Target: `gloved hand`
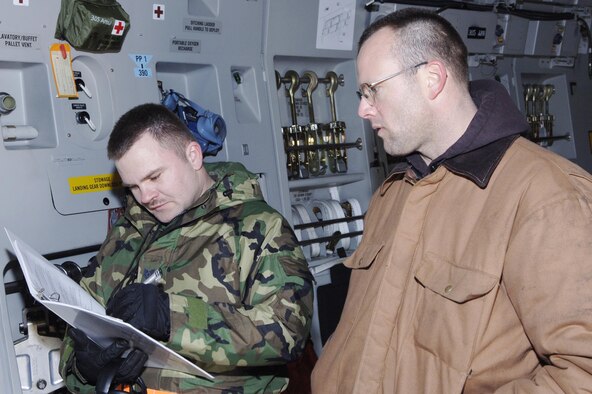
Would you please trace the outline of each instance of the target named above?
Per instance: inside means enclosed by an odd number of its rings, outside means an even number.
[[[168,294],[163,291],[161,287],[151,284],[133,283],[121,289],[108,301],[106,311],[108,315],[122,319],[155,339],[165,341],[169,340],[170,330],[170,315],[169,298]]]
[[[129,347],[127,341],[123,339],[117,339],[105,349],[95,343],[82,331],[72,327],[68,328],[68,334],[72,339],[74,343],[74,354],[75,362],[73,367],[75,373],[81,381],[88,383],[92,385],[96,385],[100,373],[111,363],[117,361],[120,357]],[[147,354],[139,349],[134,349],[121,361],[112,383],[116,383],[133,384],[140,375],[148,358]]]

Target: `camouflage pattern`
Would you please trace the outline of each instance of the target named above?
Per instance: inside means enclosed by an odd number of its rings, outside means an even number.
[[[287,385],[284,364],[300,356],[309,332],[312,313],[312,278],[305,259],[292,230],[283,217],[264,202],[255,176],[236,163],[206,164],[207,169],[216,184],[203,195],[195,206],[166,225],[160,224],[129,196],[125,214],[112,229],[93,262],[92,276],[83,279],[81,285],[104,306],[135,258],[139,261],[138,281],[142,281],[157,269],[162,269],[165,290],[170,296],[171,318],[171,336],[166,345],[217,377],[213,381],[169,370],[147,368],[142,376],[148,387],[177,392],[215,392],[234,393],[281,392]],[[61,371],[70,390],[92,393],[92,387],[83,385],[68,369],[72,362],[70,342],[66,339],[62,352]]]

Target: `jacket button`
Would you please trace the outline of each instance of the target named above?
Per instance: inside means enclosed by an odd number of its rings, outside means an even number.
[[[453,287],[452,285],[449,285],[445,287],[444,291],[445,293],[449,293],[451,292]]]

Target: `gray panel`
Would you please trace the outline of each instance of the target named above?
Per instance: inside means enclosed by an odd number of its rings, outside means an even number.
[[[260,177],[267,201],[292,221],[292,206],[318,200],[357,200],[365,212],[372,190],[383,180],[387,160],[369,124],[357,117],[356,42],[366,24],[387,13],[410,5],[379,3],[376,12],[367,12],[364,0],[356,0],[354,9],[336,8],[333,13],[319,13],[319,5],[348,4],[343,2],[276,0],[161,0],[157,3],[132,0],[119,0],[130,16],[131,27],[120,53],[94,53],[72,50],[73,68],[91,94],[80,92],[77,100],[57,98],[49,55],[50,45],[59,42],[53,37],[60,0],[28,1],[28,6],[19,6],[6,0],[0,17],[0,90],[15,98],[16,109],[0,116],[0,126],[19,126],[4,130],[11,135],[0,146],[0,166],[4,169],[2,178],[0,222],[44,254],[97,245],[104,239],[110,218],[109,209],[121,206],[117,191],[89,189],[73,194],[71,182],[102,177],[114,171],[105,151],[109,133],[116,119],[131,107],[146,102],[159,102],[158,80],[168,89],[172,87],[203,106],[224,116],[229,133],[223,150],[209,161],[227,160],[240,161]],[[443,13],[464,33],[472,26],[485,26],[486,38],[467,41],[470,51],[480,55],[472,61],[471,78],[500,78],[523,110],[523,83],[554,84],[557,90],[550,104],[559,128],[573,134],[572,141],[561,141],[549,147],[591,169],[592,161],[588,131],[592,130],[591,83],[587,76],[587,61],[581,53],[579,32],[574,22],[531,22],[512,16],[450,10]],[[332,71],[344,79],[335,92],[335,116],[346,125],[346,142],[361,141],[362,149],[349,148],[347,173],[328,173],[323,176],[289,180],[281,128],[292,125],[291,112],[285,93],[286,84],[276,85],[276,71],[283,77],[291,69],[300,76],[311,70],[323,79]],[[0,291],[0,374],[3,386],[15,394],[21,385],[12,341],[23,339],[18,330],[24,304],[22,293],[6,295],[3,287]],[[348,49],[317,49],[317,36],[329,38],[347,24],[353,24],[354,34]],[[316,122],[327,123],[334,119],[324,83],[312,93]],[[13,282],[17,276],[8,265],[12,258],[6,238],[0,237],[4,283]],[[297,124],[306,125],[310,119],[301,87],[295,93]],[[311,267],[320,267],[338,260],[334,255],[311,258]],[[95,128],[78,120],[81,111],[87,112]],[[495,34],[497,25],[503,26],[503,43]],[[552,44],[558,32],[563,35],[560,44]],[[326,271],[319,271],[317,278],[327,280]],[[591,1],[579,1],[580,6],[592,7]],[[547,7],[559,12],[567,9]]]

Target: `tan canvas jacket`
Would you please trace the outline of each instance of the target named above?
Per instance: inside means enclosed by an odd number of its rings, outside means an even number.
[[[522,138],[517,138],[504,154],[485,189],[443,166],[417,182],[411,172],[392,174],[375,194],[365,219],[363,242],[345,264],[353,269],[348,296],[340,323],[321,355],[313,374],[313,393],[444,393],[579,393],[592,391],[592,176],[573,164]]]

